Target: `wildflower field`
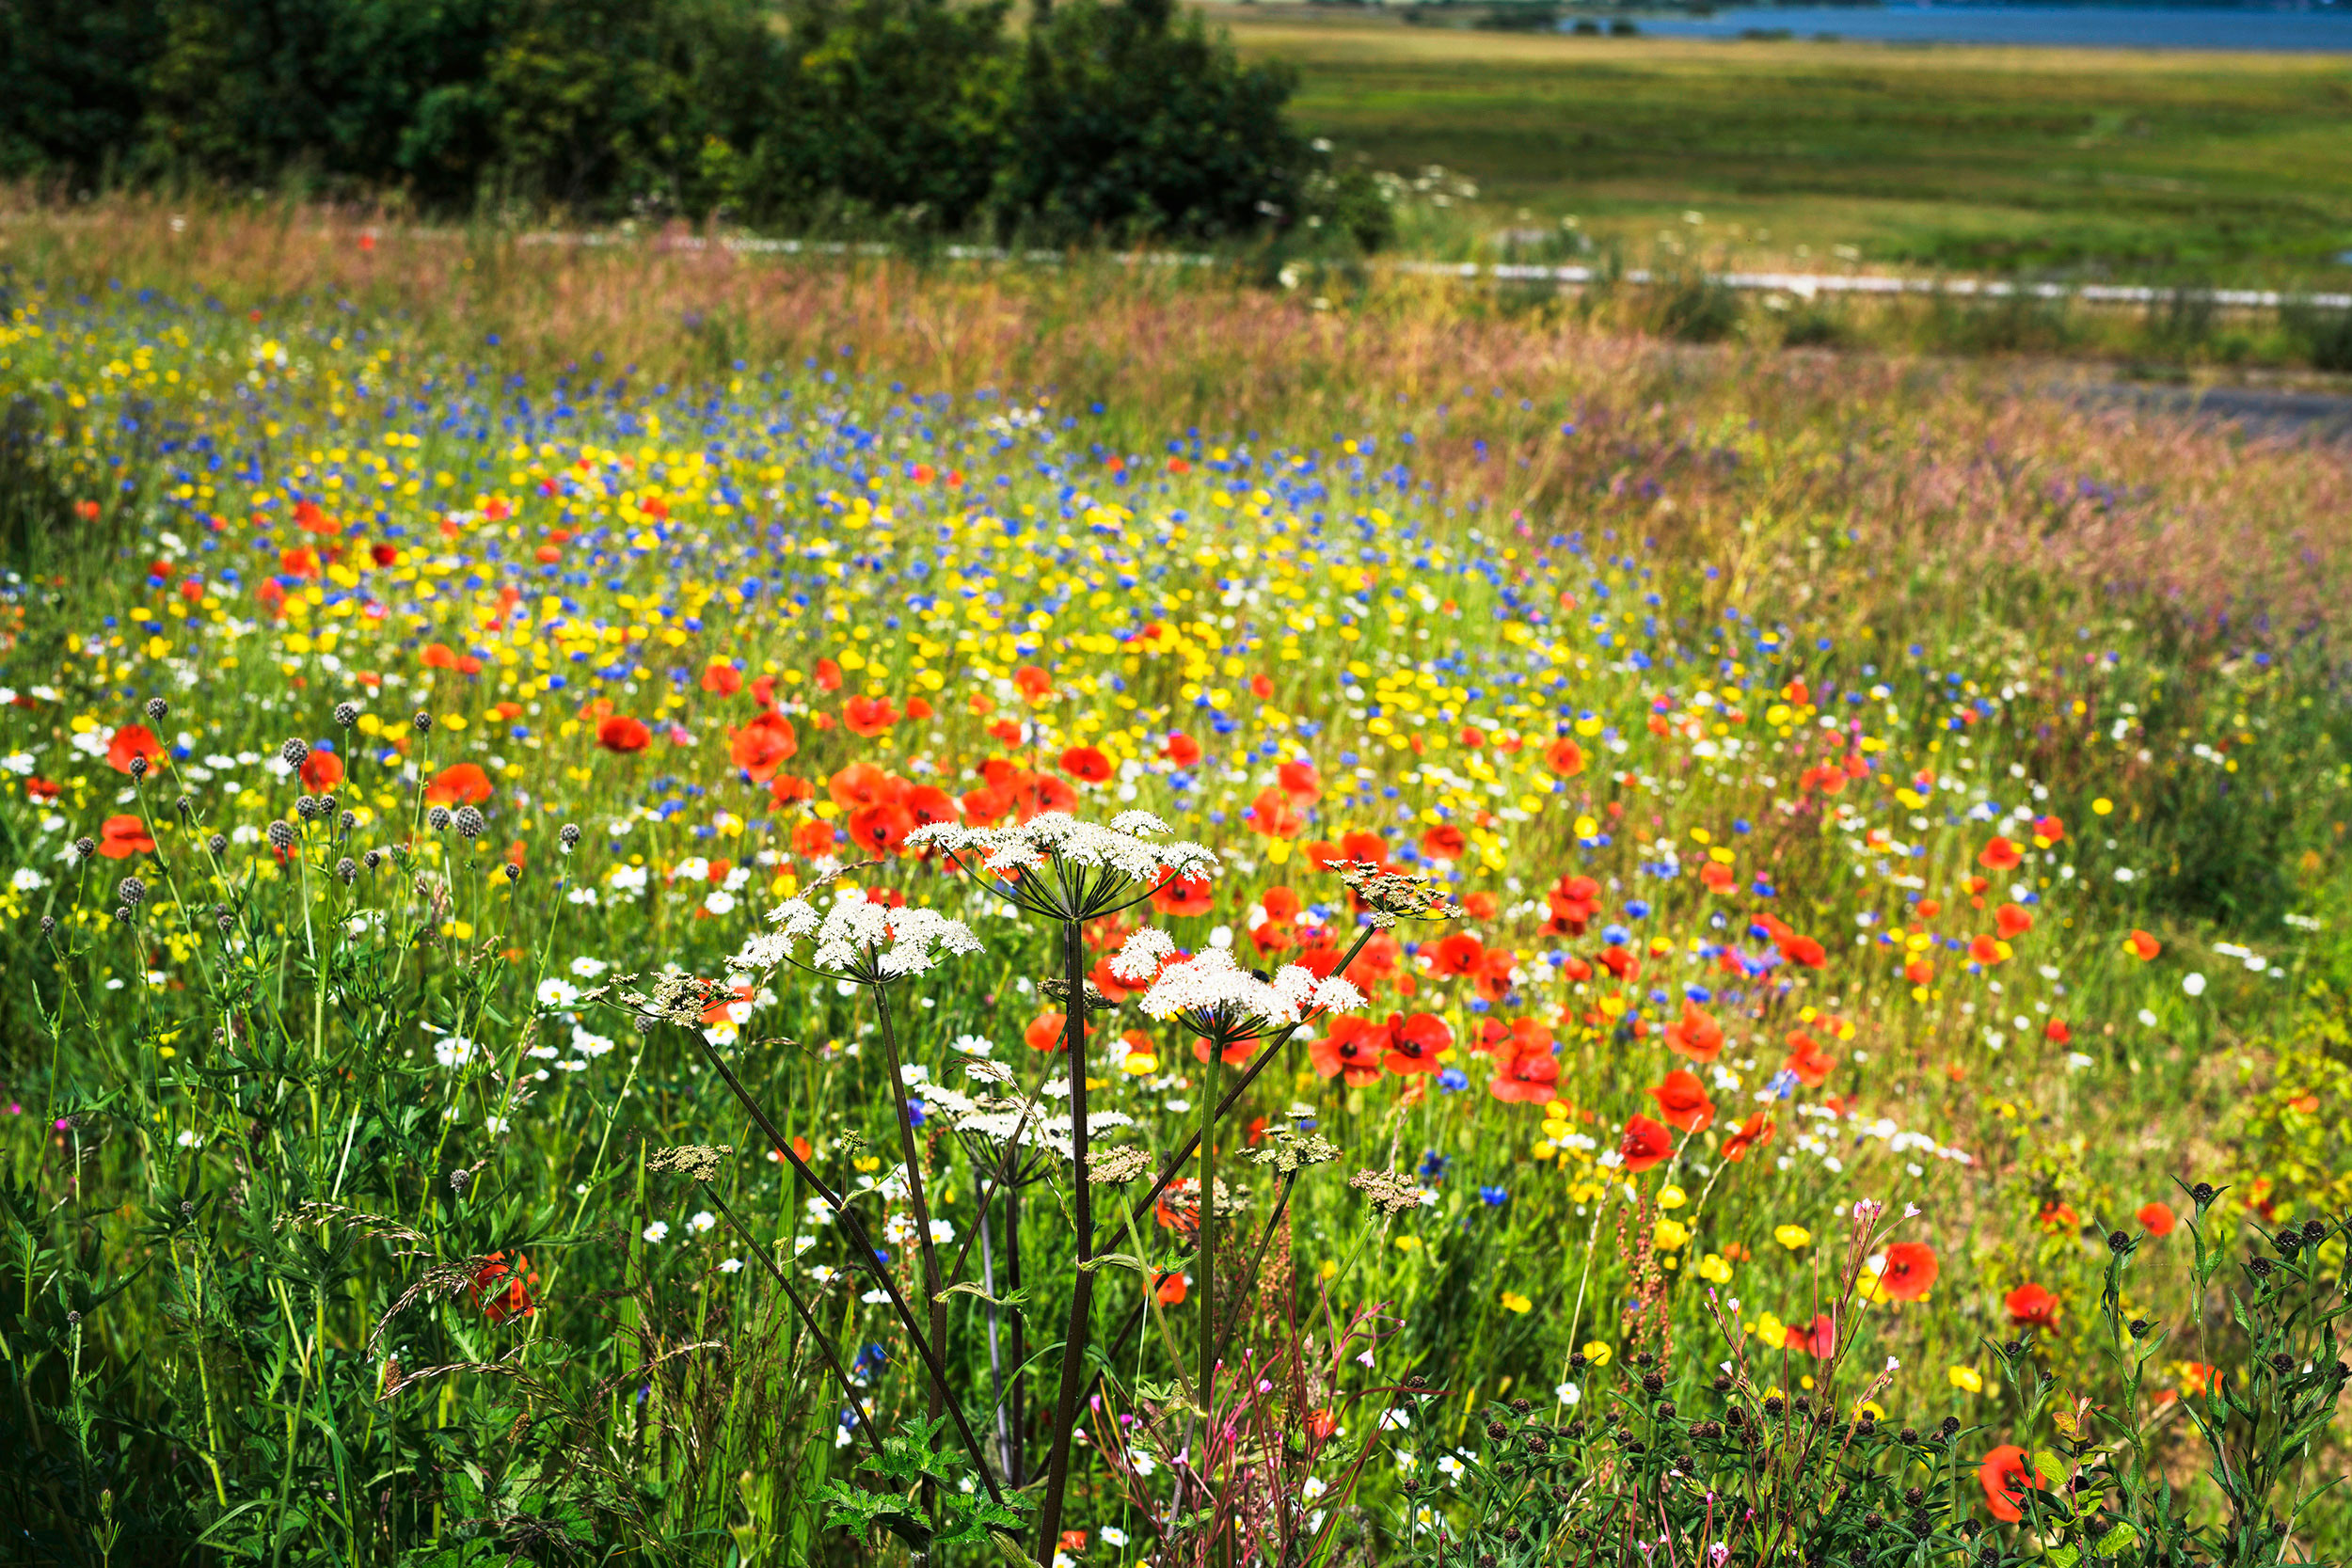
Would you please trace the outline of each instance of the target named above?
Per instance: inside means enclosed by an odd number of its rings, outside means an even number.
[[[0,460],[0,1520],[8,1561],[1278,1564],[2253,1563],[2340,1556],[2346,1099],[2345,733],[2338,685],[2346,455],[2036,402],[1964,368],[1677,348],[1398,283],[1348,305],[1081,264],[1037,276],[753,262],[710,250],[531,251],[501,240],[129,204],[10,224]]]

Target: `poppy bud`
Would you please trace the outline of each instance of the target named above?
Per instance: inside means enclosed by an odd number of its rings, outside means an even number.
[[[2107,1243],[2112,1253],[2123,1254],[2129,1251],[2132,1245],[2132,1239],[2127,1233],[2119,1229],[2108,1236]]]

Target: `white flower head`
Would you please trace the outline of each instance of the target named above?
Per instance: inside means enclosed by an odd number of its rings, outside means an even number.
[[[1106,825],[1082,822],[1062,812],[1046,812],[1009,828],[972,828],[951,823],[930,824],[907,835],[906,843],[916,848],[936,848],[1011,880],[1009,896],[1031,911],[1064,918],[1091,918],[1125,902],[1130,883],[1158,884],[1169,877],[1201,878],[1216,875],[1219,863],[1215,854],[1200,844],[1165,838],[1168,827],[1148,812],[1121,812]],[[1056,877],[1034,877],[1051,867]]]
[[[1114,978],[1130,981],[1142,981],[1156,975],[1163,962],[1176,952],[1175,942],[1163,928],[1147,926],[1138,929],[1128,938],[1111,962],[1110,971]]]
[[[1212,1021],[1222,1023],[1230,1039],[1297,1023],[1315,1011],[1361,1007],[1365,1001],[1354,986],[1338,977],[1322,978],[1301,966],[1285,966],[1270,981],[1240,967],[1227,949],[1214,947],[1164,970],[1139,1001],[1144,1012],[1160,1021],[1188,1015],[1207,1033]]]
[[[842,891],[822,917],[805,899],[792,898],[770,912],[769,919],[780,929],[748,938],[734,962],[737,969],[759,974],[780,965],[800,942],[814,938],[811,967],[870,983],[896,979],[926,972],[948,955],[978,953],[983,945],[966,925],[924,907],[893,908],[868,900],[862,892]]]

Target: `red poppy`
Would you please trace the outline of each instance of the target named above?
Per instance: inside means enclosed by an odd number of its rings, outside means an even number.
[[[1810,1325],[1803,1326],[1791,1324],[1785,1329],[1784,1345],[1787,1349],[1807,1352],[1819,1360],[1828,1360],[1835,1354],[1836,1338],[1835,1323],[1827,1315],[1818,1314]]]
[[[831,854],[835,847],[837,832],[830,822],[814,819],[802,823],[794,829],[791,841],[793,852],[807,860]]]
[[[899,714],[887,697],[854,696],[849,699],[843,706],[842,721],[853,734],[868,738],[886,733],[898,721]]]
[[[1270,921],[1290,923],[1301,910],[1301,901],[1295,892],[1286,886],[1279,885],[1266,890],[1259,901]]]
[[[2143,961],[2152,960],[2161,953],[2161,943],[2152,935],[2144,930],[2133,929],[2126,941],[2127,950]]]
[[[2054,1200],[2045,1203],[2037,1216],[2037,1225],[2055,1235],[2079,1231],[2082,1223],[2078,1212],[2068,1204]]]
[[[1249,682],[1249,688],[1253,695],[1261,700],[1270,698],[1274,691],[1274,685],[1270,676],[1262,672],[1252,676]]]
[[[1305,816],[1292,798],[1279,787],[1269,786],[1255,799],[1249,813],[1250,825],[1258,832],[1271,837],[1293,838],[1297,836],[1307,824]]]
[[[633,718],[614,714],[603,720],[598,726],[596,740],[601,748],[618,754],[632,754],[643,751],[650,744],[651,733],[644,723]]]
[[[1016,687],[1025,698],[1034,703],[1053,695],[1053,686],[1051,676],[1041,668],[1034,666],[1023,666],[1015,672],[1013,678]]]
[[[1582,771],[1585,762],[1581,749],[1572,739],[1562,737],[1553,741],[1546,751],[1546,762],[1553,772],[1562,776],[1572,776]]]
[[[141,817],[132,814],[107,817],[102,827],[98,853],[104,858],[118,860],[142,853],[152,853],[157,848]]]
[[[1109,759],[1100,749],[1090,746],[1079,746],[1065,750],[1060,758],[1060,766],[1065,773],[1087,784],[1103,784],[1111,779],[1114,771]]]
[[[426,789],[425,798],[428,804],[479,803],[489,799],[492,792],[492,784],[481,766],[469,763],[459,763],[440,771]]]
[[[1724,1143],[1722,1153],[1726,1161],[1736,1163],[1742,1161],[1750,1148],[1762,1148],[1772,1142],[1776,1131],[1776,1122],[1759,1111],[1752,1116]]]
[[[1032,1049],[1043,1052],[1060,1052],[1066,1049],[1066,1014],[1060,1010],[1041,1012],[1024,1030],[1024,1039]],[[1086,1032],[1092,1034],[1093,1026],[1089,1025]]]
[[[1374,1082],[1383,1073],[1382,1060],[1391,1043],[1387,1028],[1359,1016],[1348,1015],[1332,1018],[1325,1034],[1309,1044],[1310,1059],[1316,1072],[1326,1078],[1343,1073],[1348,1087],[1361,1087]]]
[[[1423,833],[1420,845],[1422,854],[1433,860],[1454,861],[1460,859],[1468,848],[1468,839],[1459,828],[1450,823],[1433,826]]]
[[[2137,1210],[2136,1216],[2139,1224],[2151,1236],[2159,1238],[2169,1235],[2175,1228],[2177,1222],[2175,1214],[2168,1205],[2160,1201],[2153,1201]]]
[[[798,775],[779,773],[771,784],[771,799],[781,807],[814,800],[814,787],[810,781]]]
[[[1724,1042],[1724,1034],[1719,1023],[1693,1004],[1686,1000],[1682,1017],[1664,1030],[1666,1042],[1671,1051],[1701,1062],[1713,1062],[1720,1054]]]
[[[1629,1119],[1623,1133],[1619,1149],[1625,1170],[1629,1174],[1640,1174],[1668,1158],[1673,1152],[1672,1137],[1667,1128],[1646,1117],[1637,1114]]]
[[[1152,894],[1151,900],[1155,910],[1166,915],[1202,915],[1210,912],[1214,906],[1214,899],[1209,880],[1205,878],[1170,878]]]
[[[1011,802],[1018,819],[1025,821],[1043,812],[1070,812],[1079,803],[1074,789],[1061,779],[1049,776],[1030,774],[1024,777],[1010,793]]]
[[[489,1254],[475,1271],[469,1289],[472,1299],[492,1323],[501,1323],[515,1318],[535,1315],[537,1307],[530,1291],[539,1283],[539,1275],[532,1270],[527,1256],[516,1252],[510,1265],[505,1251]]]
[[[421,661],[427,668],[455,670],[458,665],[458,655],[447,643],[434,642],[426,645],[421,652]]]
[[[1531,1050],[1518,1053],[1510,1057],[1504,1070],[1489,1084],[1490,1095],[1507,1102],[1548,1103],[1556,1099],[1560,1062],[1547,1050]]]
[[[108,765],[119,772],[129,773],[134,757],[144,757],[151,768],[158,766],[167,758],[166,750],[155,735],[143,724],[133,723],[119,727],[111,736],[105,755]]]
[[[1187,735],[1181,732],[1171,732],[1166,736],[1162,749],[1162,755],[1177,769],[1186,769],[1198,765],[1202,754],[1200,746]]]
[[[1311,764],[1303,760],[1294,760],[1280,764],[1277,769],[1278,783],[1282,790],[1302,804],[1311,804],[1321,797],[1322,789],[1319,773]]]
[[[2065,838],[2065,825],[2061,819],[2054,816],[2044,816],[2034,819],[2032,825],[2034,838],[2047,845],[2055,845]]]
[[[886,802],[896,802],[903,791],[903,784],[873,763],[851,763],[836,772],[828,782],[828,793],[833,801],[844,811],[853,812]]]
[[[1365,831],[1345,832],[1341,839],[1342,857],[1349,861],[1378,864],[1387,863],[1390,855],[1389,844],[1380,833]]]
[[[882,802],[850,814],[845,826],[851,842],[870,853],[887,856],[898,852],[906,837],[917,825],[914,816],[905,805],[894,800]]]
[[[1405,1019],[1391,1013],[1387,1028],[1389,1042],[1384,1063],[1389,1070],[1401,1075],[1438,1071],[1438,1054],[1453,1045],[1452,1031],[1438,1016],[1418,1012]]]
[[[1181,1306],[1186,1298],[1188,1276],[1178,1270],[1158,1275],[1155,1287],[1156,1299],[1164,1307]]]
[[[2033,1327],[2047,1330],[2054,1329],[2058,1306],[2057,1297],[2037,1283],[2028,1282],[2008,1292],[2004,1304],[2012,1324],[2018,1327]]]
[[[1473,921],[1487,922],[1496,919],[1500,911],[1500,905],[1492,893],[1478,891],[1465,895],[1462,901],[1466,914]]]
[[[907,790],[900,803],[917,827],[955,822],[957,814],[955,800],[944,790],[934,785],[915,785]]]
[[[1980,935],[1972,940],[1968,950],[1971,958],[1975,963],[1988,967],[2002,962],[2006,955],[2005,945],[1997,938],[1988,935]]]
[[[1668,1124],[1689,1133],[1695,1133],[1711,1125],[1716,1108],[1696,1076],[1686,1069],[1677,1069],[1669,1072],[1661,1084],[1646,1091],[1659,1105],[1661,1117]]]
[[[1804,967],[1819,969],[1826,965],[1826,950],[1819,940],[1788,931],[1778,938],[1778,945],[1781,955],[1787,961]]]
[[[2030,930],[2034,923],[2033,915],[2014,902],[2005,902],[1995,909],[1995,926],[1998,936],[2005,941],[2013,939]]]
[[[306,758],[298,773],[306,789],[314,794],[330,791],[342,782],[345,775],[345,768],[340,757],[333,752],[314,750]]]
[[[785,762],[798,752],[797,734],[791,722],[780,712],[771,709],[760,712],[741,730],[729,729],[729,754],[731,762],[755,783],[767,783],[774,777]]]
[[[1835,1066],[1835,1061],[1809,1034],[1799,1030],[1788,1037],[1791,1052],[1786,1065],[1805,1087],[1819,1087],[1824,1083]]]
[[[1898,1300],[1915,1302],[1923,1299],[1938,1275],[1939,1261],[1932,1248],[1922,1243],[1902,1242],[1890,1244],[1885,1250],[1881,1282],[1887,1294]]]
[[[1613,944],[1601,951],[1597,957],[1597,963],[1617,980],[1629,982],[1637,977],[1640,972],[1640,963],[1631,952],[1620,945]]]
[[[1991,870],[2006,872],[2013,869],[2022,862],[2022,853],[2018,846],[2007,838],[1996,835],[1989,841],[1978,858],[1979,863]]]
[[[843,677],[839,665],[830,658],[819,658],[813,669],[814,683],[819,689],[828,692],[837,690],[842,684]]]
[[[2043,1032],[2045,1038],[2054,1043],[2061,1045],[2071,1043],[2072,1036],[2070,1028],[2063,1021],[2053,1019],[2046,1024]]]
[[[1600,889],[1597,881],[1589,877],[1579,875],[1565,877],[1545,895],[1551,920],[1547,927],[1548,933],[1557,935],[1581,935],[1597,911]]]
[[[1430,963],[1430,974],[1442,977],[1459,976],[1477,973],[1486,957],[1483,942],[1468,933],[1457,933],[1442,940],[1433,949]]]
[[[1979,1465],[1979,1479],[1988,1510],[1996,1519],[2014,1524],[2024,1519],[2022,1506],[2026,1487],[2041,1488],[2041,1479],[2029,1465],[2025,1450],[2016,1445],[2001,1445],[1989,1451]]]
[[[703,690],[723,696],[733,695],[740,689],[743,678],[741,670],[733,664],[723,660],[714,660],[705,668],[700,683]]]

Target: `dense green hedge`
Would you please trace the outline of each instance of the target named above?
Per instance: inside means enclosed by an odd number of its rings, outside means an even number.
[[[439,213],[523,205],[597,216],[719,214],[755,226],[794,226],[830,215],[945,232],[987,228],[1047,238],[1227,235],[1289,223],[1312,210],[1357,213],[1359,240],[1379,239],[1284,118],[1293,80],[1282,67],[1241,64],[1227,42],[1161,0],[1041,0],[1025,31],[1011,30],[1003,0],[9,0],[0,7],[0,174],[93,185],[183,179],[246,186],[291,182],[329,194],[401,193]]]

